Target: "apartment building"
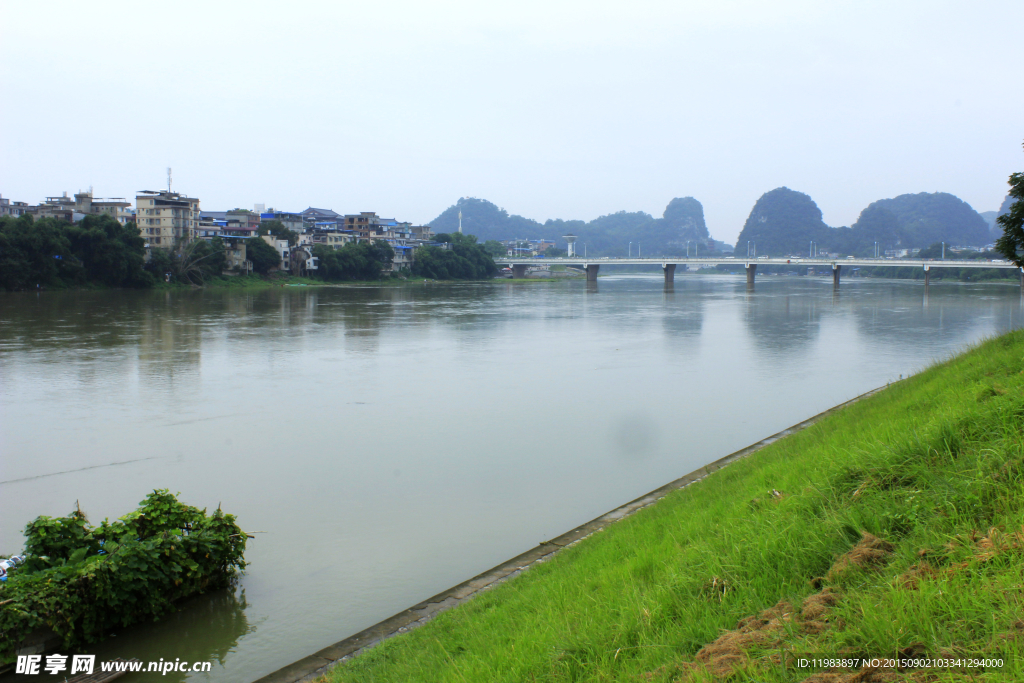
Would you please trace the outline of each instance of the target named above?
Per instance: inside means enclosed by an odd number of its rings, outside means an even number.
[[[311,246],[320,245],[327,246],[333,249],[338,249],[351,242],[355,241],[355,236],[350,233],[344,232],[332,227],[316,227],[306,240],[300,239],[300,244],[308,244]]]
[[[218,236],[223,237],[228,236],[246,238],[257,236],[260,222],[258,216],[251,212],[236,209],[231,211],[200,211],[197,236],[204,237]]]
[[[225,250],[225,270],[237,272],[248,272],[251,264],[247,261],[245,239],[237,237],[221,237]]]
[[[53,218],[70,222],[75,222],[84,217],[84,213],[76,218],[75,200],[67,195],[66,190],[62,196],[54,196],[48,197],[40,204],[35,206],[29,207],[28,212],[32,214],[37,220],[45,218]]]
[[[23,208],[22,212],[33,214],[36,219],[53,218],[70,222],[78,222],[88,215],[109,215],[123,224],[134,221],[134,213],[131,208],[131,203],[123,198],[95,199],[91,190],[87,192],[80,192],[71,197],[65,192],[60,196],[47,197],[43,203],[29,207],[20,202]]]
[[[305,226],[303,214],[279,211],[277,211],[272,208],[267,211],[260,214],[261,221],[279,220],[286,228],[297,233],[302,233]]]
[[[0,195],[0,217],[5,216],[18,217],[29,212],[29,207],[26,202],[12,201]]]
[[[104,198],[98,199],[93,197],[92,189],[88,192],[79,192],[74,195],[74,208],[76,212],[86,215],[108,215],[114,218],[120,223],[125,224],[135,220],[135,215],[131,208],[131,203],[124,198]]]
[[[200,212],[199,207],[201,201],[197,198],[188,197],[179,193],[162,190],[160,191],[138,191],[136,199],[136,220],[142,236],[149,246],[167,249],[172,248],[178,240],[188,241],[194,238],[199,227]]]
[[[356,237],[357,241],[362,241],[376,238],[378,232],[382,230],[381,220],[375,212],[362,212],[358,214],[345,215],[342,220],[344,229],[352,232]]]
[[[429,241],[433,239],[434,233],[429,226],[410,226],[409,229],[414,239]]]

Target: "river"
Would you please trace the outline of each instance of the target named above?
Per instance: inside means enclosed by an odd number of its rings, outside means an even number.
[[[260,531],[245,552],[250,565],[235,589],[194,599],[162,622],[129,628],[89,651],[101,656],[214,661],[212,673],[191,675],[189,681],[251,681],[320,649],[719,457],[990,336],[1022,325],[1022,295],[1016,285],[911,282],[846,278],[835,292],[830,278],[762,276],[750,292],[741,276],[684,274],[669,288],[660,276],[611,274],[595,282],[565,281],[161,292],[53,292],[0,294],[0,552],[17,552],[25,524],[38,515],[64,515],[79,503],[93,523],[130,512],[153,488],[168,488],[189,504],[233,512],[245,530]]]

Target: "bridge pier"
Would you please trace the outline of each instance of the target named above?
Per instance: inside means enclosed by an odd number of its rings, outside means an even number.
[[[597,279],[598,273],[600,266],[599,264],[586,264],[587,281],[596,281]]]
[[[834,287],[838,288],[840,284],[841,266],[833,263],[833,283]]]
[[[1020,282],[1022,290],[1023,292],[1024,290],[1024,268],[1020,268]]]
[[[664,276],[666,284],[674,282],[674,275],[676,268],[676,264],[663,264],[663,268]]]
[[[924,266],[925,280],[925,287],[928,287],[930,283],[930,266],[925,265],[927,266]]]
[[[512,269],[513,279],[522,279],[526,277],[527,265],[523,264],[513,264]]]
[[[755,283],[755,278],[756,274],[757,264],[748,263],[746,266],[746,280],[748,287],[753,287]]]

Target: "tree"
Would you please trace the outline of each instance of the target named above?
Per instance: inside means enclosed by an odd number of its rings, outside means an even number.
[[[40,286],[62,287],[93,283],[116,287],[144,287],[152,285],[153,280],[144,270],[144,243],[134,223],[123,225],[108,215],[89,215],[77,225],[53,218],[45,218],[35,221],[32,216],[26,215],[17,219],[7,218],[0,219],[0,284],[6,289],[22,289]]]
[[[507,253],[507,248],[500,242],[496,240],[487,240],[483,245],[484,249],[493,257],[504,257]]]
[[[266,275],[273,268],[278,266],[281,261],[280,255],[276,249],[270,245],[260,237],[255,237],[245,240],[246,248],[246,258],[251,261],[253,270],[262,275]]]
[[[319,259],[318,269],[311,274],[315,277],[329,281],[350,280],[368,281],[380,279],[385,270],[389,270],[394,258],[394,250],[390,245],[380,239],[373,242],[350,243],[337,250],[324,245],[315,245],[312,254]]]
[[[1024,173],[1013,173],[1009,178],[1010,191],[1009,196],[1016,200],[1010,205],[1008,213],[1001,215],[997,218],[997,223],[1002,227],[1003,233],[996,242],[996,250],[1019,267],[1024,267],[1024,257],[1021,253],[1024,249]]]
[[[74,255],[66,232],[70,224],[51,218],[35,221],[33,216],[27,214],[16,219],[8,217],[0,219],[0,285],[9,290],[33,288],[40,286],[67,286],[84,282],[85,278],[80,262]]]
[[[152,276],[157,281],[161,282],[165,281],[168,273],[173,274],[175,271],[175,259],[170,250],[159,248],[151,248],[149,261],[145,264],[145,268]]]
[[[195,285],[202,284],[207,278],[219,276],[223,272],[226,262],[223,243],[219,237],[215,237],[210,241],[199,239],[194,240],[181,246],[170,267],[179,281]]]
[[[562,257],[567,256],[567,250],[552,246],[545,250],[544,256],[549,258]]]
[[[475,280],[491,278],[497,273],[497,267],[483,245],[477,244],[477,236],[453,233],[449,237],[451,246],[447,249],[430,246],[422,247],[417,250],[412,271],[414,275],[445,280]]]
[[[145,243],[134,223],[122,224],[107,214],[87,216],[76,225],[68,228],[68,238],[74,253],[81,261],[89,281],[102,283],[112,287],[127,286],[131,287],[144,286],[148,283],[142,274],[145,254]]]

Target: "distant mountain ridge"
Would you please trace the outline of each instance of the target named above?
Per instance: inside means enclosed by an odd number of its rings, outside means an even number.
[[[476,235],[479,241],[494,240],[553,238],[558,241],[565,234],[577,234],[579,246],[585,244],[587,252],[594,255],[624,256],[628,253],[656,256],[686,254],[688,241],[692,254],[700,249],[702,254],[725,245],[710,238],[701,203],[693,197],[674,198],[667,206],[661,219],[644,212],[619,212],[602,216],[591,221],[550,219],[543,223],[513,214],[484,199],[463,197],[427,224],[436,232],[453,232],[459,228],[458,213],[462,212],[463,232]]]
[[[999,238],[1002,234],[1002,228],[996,222],[996,218],[1009,212],[1010,207],[1014,201],[1008,194],[997,211],[987,211],[979,213],[989,225],[990,234],[993,241]]]
[[[967,203],[951,194],[942,192],[909,194],[875,201],[863,210],[853,226],[833,228],[823,223],[821,211],[808,195],[782,186],[764,194],[755,204],[737,241],[736,253],[746,255],[748,241],[758,255],[803,255],[812,252],[872,256],[877,245],[880,254],[887,250],[922,248],[941,242],[951,245],[980,247],[992,243],[992,237],[986,220]]]
[[[994,231],[986,219],[960,198],[945,192],[906,194],[870,203],[851,227],[830,227],[824,222],[821,210],[810,196],[783,186],[765,193],[755,203],[734,246],[736,256],[757,255],[774,256],[806,254],[812,251],[863,256],[874,255],[876,244],[880,253],[893,249],[925,248],[940,242],[955,246],[982,246],[993,243]],[[566,234],[577,234],[578,250],[596,256],[624,256],[628,255],[677,256],[729,251],[730,247],[711,238],[701,203],[692,196],[671,199],[660,219],[642,211],[613,213],[591,220],[548,220],[543,223],[510,213],[485,199],[462,197],[428,224],[437,232],[456,232],[461,210],[463,232],[476,235],[481,242],[492,240],[559,238]],[[1009,197],[999,211],[1007,209]]]

